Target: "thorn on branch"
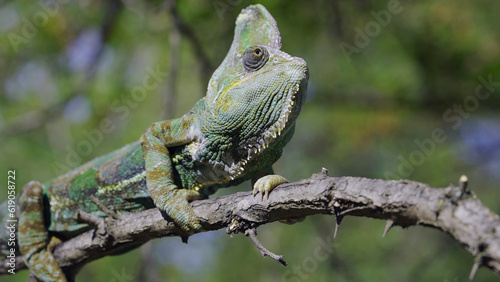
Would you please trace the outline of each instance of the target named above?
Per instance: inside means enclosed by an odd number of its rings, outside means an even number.
[[[320,172],[313,174],[312,179],[323,179],[328,178],[329,173],[327,169],[326,168],[322,168]]]
[[[482,256],[480,255],[478,256],[477,256],[471,270],[471,272],[469,276],[469,280],[471,281],[473,280],[476,273],[480,266],[482,266]]]
[[[462,195],[463,194],[467,192],[468,181],[468,177],[466,175],[462,175],[459,179],[459,184]]]
[[[324,176],[328,176],[328,170],[327,169],[323,167],[321,171],[321,172]]]
[[[339,230],[340,224],[343,219],[343,217],[340,213],[339,209],[341,205],[340,204],[338,201],[334,201],[333,204],[330,204],[336,219],[335,229],[334,234],[334,238],[336,238]]]
[[[337,237],[340,225],[340,224],[336,222],[335,227],[334,235],[334,239],[336,239],[336,237]]]
[[[334,235],[334,240],[337,237],[340,225],[341,221],[342,223],[343,217],[344,216],[337,215],[336,217],[336,221]]]
[[[386,223],[386,224],[382,237],[384,238],[388,232],[394,225],[394,220],[392,219],[388,219]]]
[[[287,264],[284,260],[282,255],[277,255],[271,252],[264,247],[257,238],[256,235],[256,229],[252,228],[253,229],[248,229],[245,231],[245,235],[251,238],[251,239],[261,253],[262,256],[268,256],[275,260],[279,263],[285,266],[287,266]]]

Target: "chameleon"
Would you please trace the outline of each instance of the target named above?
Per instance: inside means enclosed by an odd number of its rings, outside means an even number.
[[[204,230],[189,202],[206,198],[220,188],[233,186],[252,179],[253,196],[268,197],[271,190],[278,185],[287,181],[284,177],[274,174],[272,166],[281,156],[283,148],[293,136],[296,120],[304,103],[309,75],[307,64],[304,60],[281,51],[281,37],[275,20],[262,5],[252,5],[242,10],[236,19],[234,37],[228,53],[209,81],[206,96],[197,102],[191,110],[179,118],[152,123],[138,140],[104,156],[98,157],[67,173],[45,183],[31,181],[22,188],[18,202],[18,239],[19,251],[31,272],[37,279],[44,281],[66,281],[66,277],[52,254],[51,239],[66,240],[93,228],[90,224],[77,220],[78,212],[83,211],[99,217],[106,217],[106,213],[90,197],[94,196],[101,204],[110,210],[125,213],[135,212],[157,207],[189,235]],[[0,249],[5,253],[8,236],[6,225],[0,226]],[[5,202],[1,208],[4,223],[8,209]]]

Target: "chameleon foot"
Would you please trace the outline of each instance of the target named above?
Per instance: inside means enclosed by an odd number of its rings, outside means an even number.
[[[275,188],[277,186],[283,183],[288,183],[289,181],[285,178],[279,175],[266,175],[257,180],[255,184],[254,185],[253,192],[253,196],[254,196],[258,193],[262,194],[261,195],[261,199],[263,200],[264,194],[268,200],[269,194],[271,190]]]
[[[203,230],[198,218],[192,208],[189,204],[188,200],[194,200],[193,197],[198,196],[199,199],[199,194],[193,196],[194,191],[179,189],[175,191],[172,196],[168,197],[167,201],[160,209],[165,211],[168,216],[179,226],[185,231],[190,234]]]

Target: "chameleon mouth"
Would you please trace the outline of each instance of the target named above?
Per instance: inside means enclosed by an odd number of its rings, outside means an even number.
[[[278,140],[281,135],[286,133],[290,128],[289,124],[289,120],[296,104],[297,104],[296,99],[297,94],[300,88],[299,84],[295,84],[289,91],[286,103],[286,108],[281,112],[280,116],[277,121],[262,134],[260,138],[256,142],[252,142],[252,144],[248,144],[245,148],[247,151],[247,156],[234,165],[235,173],[229,178],[234,179],[240,176],[244,172],[244,168],[249,161],[266,149],[273,143]]]

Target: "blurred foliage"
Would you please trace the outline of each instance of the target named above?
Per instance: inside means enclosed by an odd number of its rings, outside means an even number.
[[[307,102],[298,121],[295,135],[274,170],[293,181],[305,178],[325,167],[335,176],[347,175],[380,178],[406,178],[442,187],[457,182],[461,173],[469,176],[471,190],[496,213],[500,213],[499,173],[500,169],[500,17],[500,2],[491,0],[397,1],[261,1],[276,19],[282,35],[283,50],[308,62],[311,76]],[[0,181],[5,185],[8,169],[16,169],[18,190],[29,180],[45,181],[72,167],[138,139],[149,124],[160,119],[164,106],[172,45],[168,36],[175,27],[167,2],[157,1],[0,1],[0,76],[2,83],[0,95]],[[474,259],[447,236],[429,228],[413,227],[408,230],[394,229],[382,240],[383,221],[349,217],[344,220],[338,238],[331,242],[335,219],[329,216],[314,216],[297,225],[270,224],[259,228],[259,238],[271,250],[284,256],[289,265],[285,268],[261,256],[249,239],[240,234],[231,239],[220,231],[193,236],[187,246],[176,237],[153,241],[154,246],[99,260],[83,268],[76,281],[132,281],[142,277],[172,281],[303,281],[466,281]],[[167,116],[180,116],[204,95],[208,78],[200,64],[203,54],[214,68],[221,62],[229,47],[237,14],[254,1],[185,1],[177,3],[177,14],[198,41],[193,41],[183,30],[175,96],[170,98],[175,110]],[[498,281],[489,270],[480,269],[474,281]],[[155,88],[140,92],[144,79],[157,72]],[[246,182],[242,187],[226,189],[215,196],[250,189]],[[22,271],[8,281],[24,281],[29,273]]]

